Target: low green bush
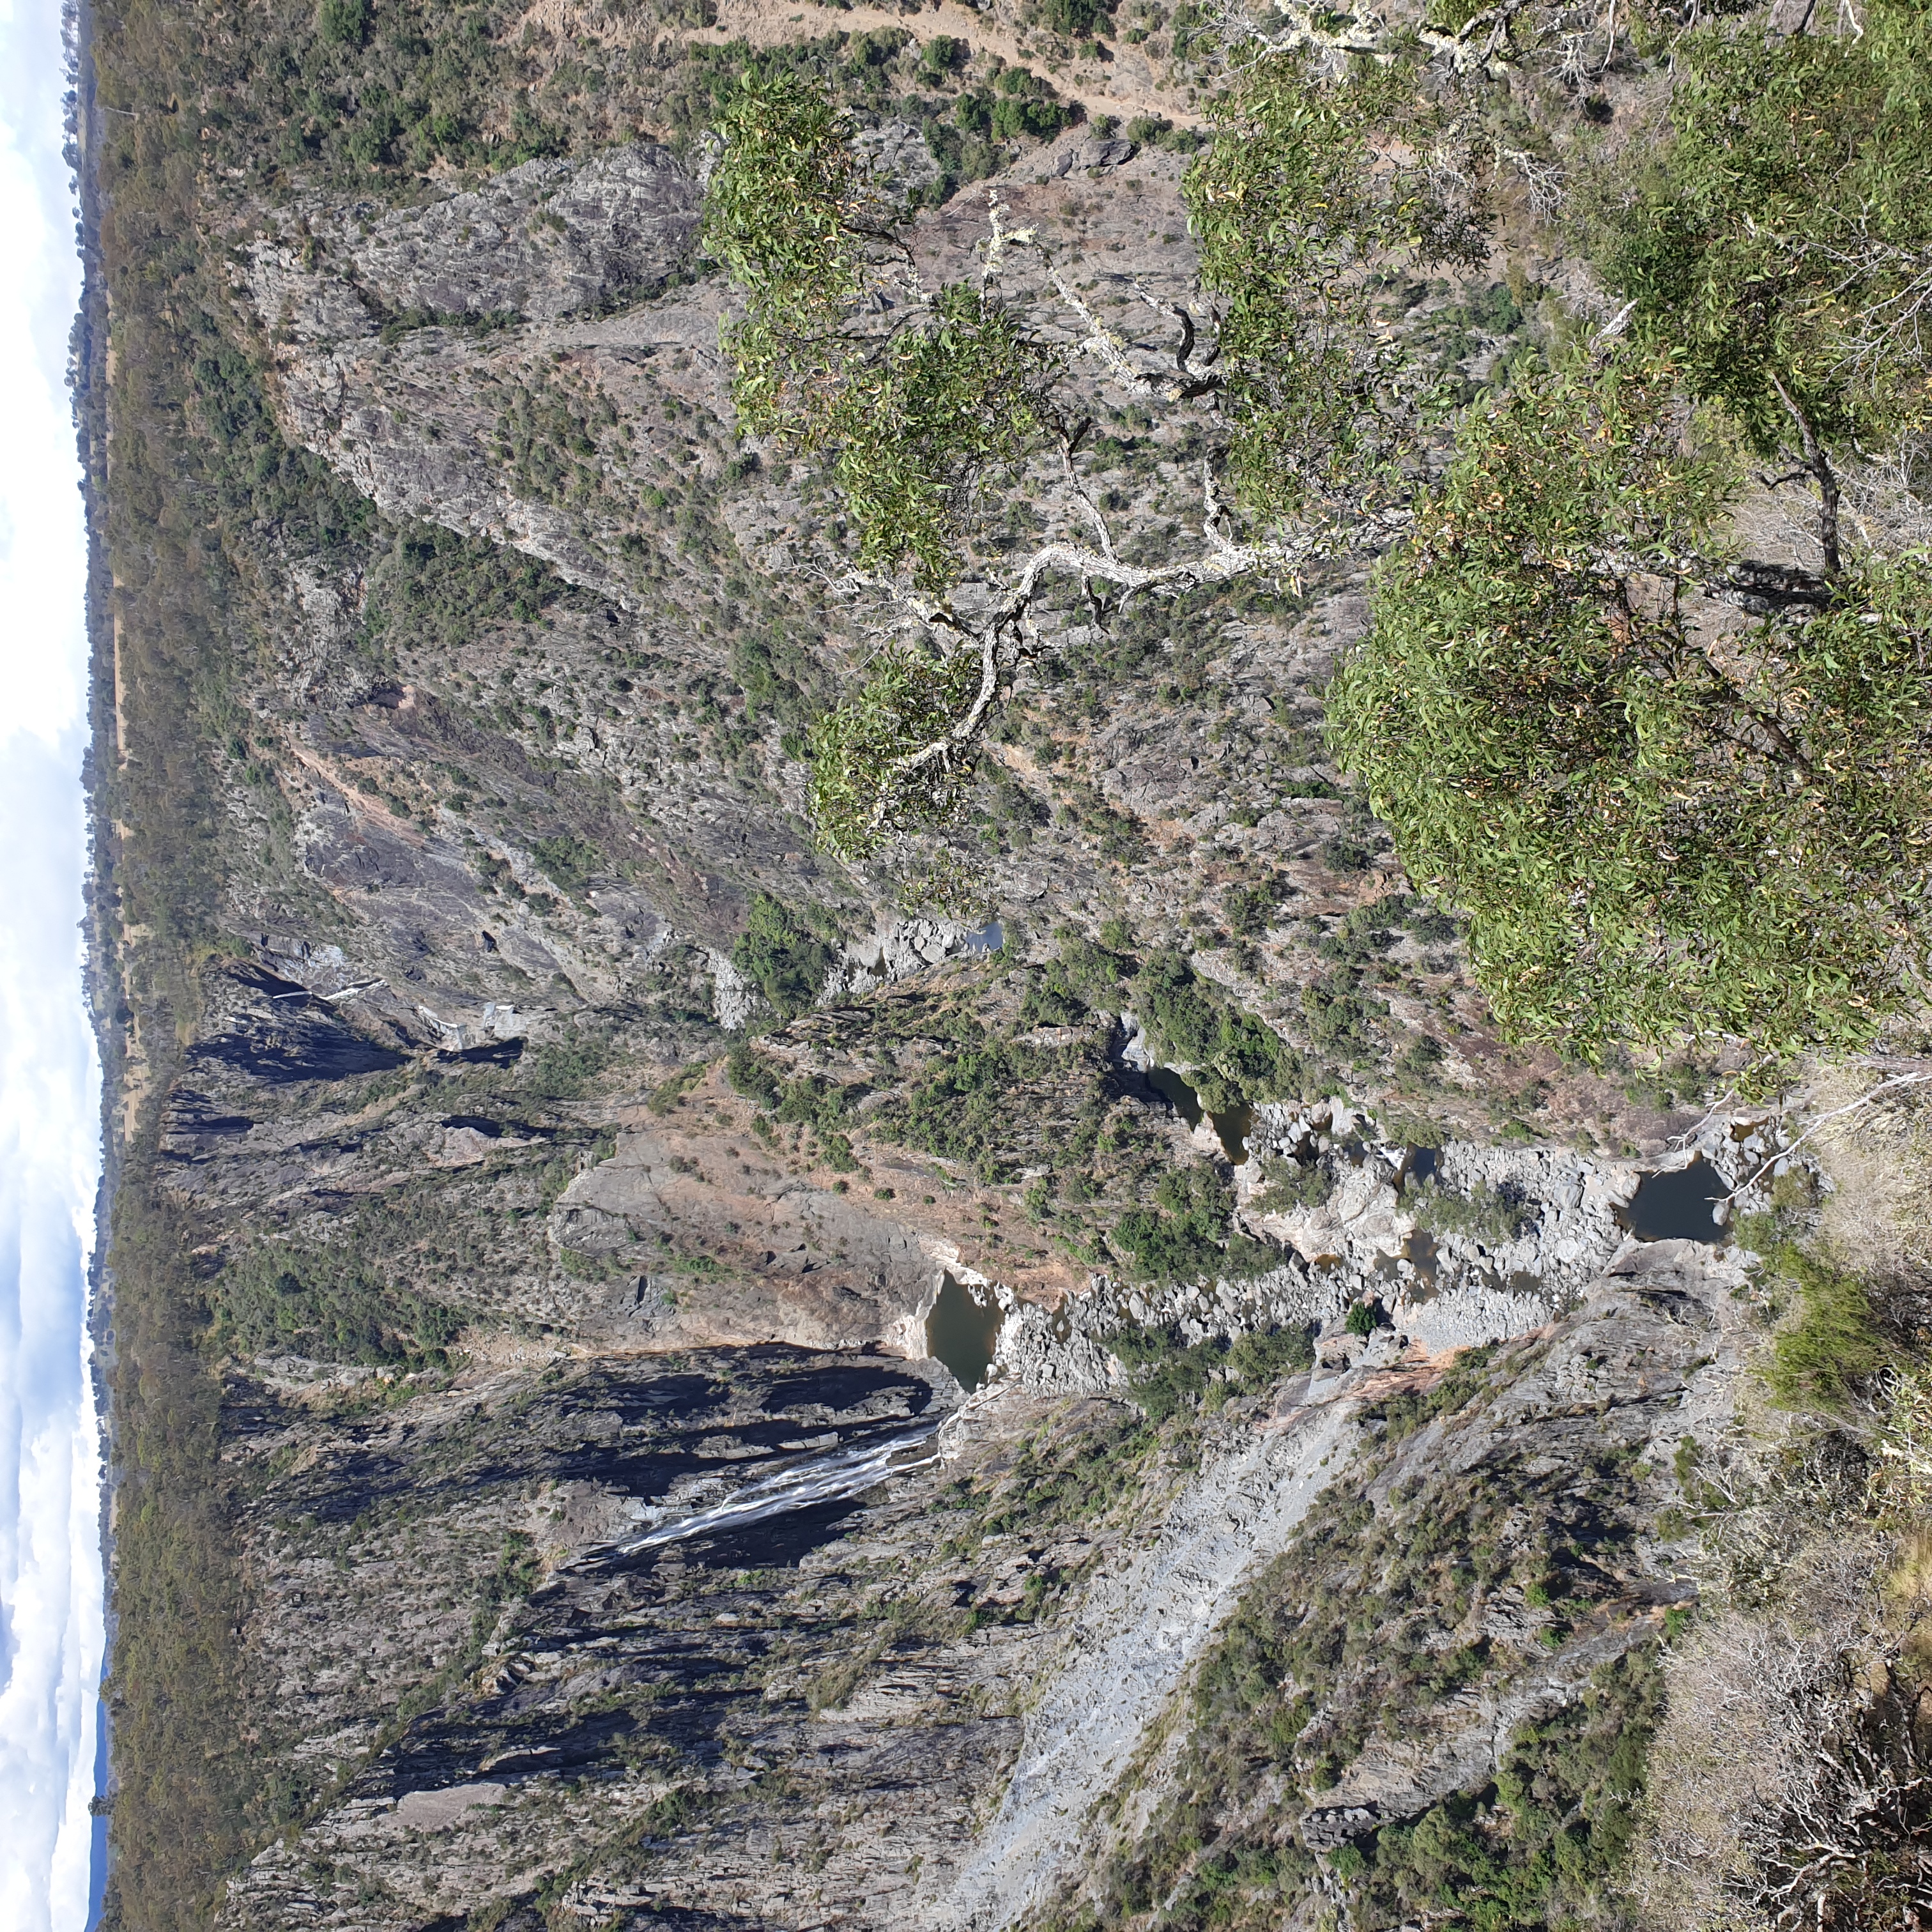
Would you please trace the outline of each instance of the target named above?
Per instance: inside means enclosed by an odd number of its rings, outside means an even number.
[[[595,1080],[610,1064],[614,1056],[610,1042],[593,1034],[578,1034],[550,1042],[524,1058],[518,1067],[518,1084],[530,1098],[563,1101],[582,1098]]]
[[[547,876],[563,892],[573,898],[580,898],[587,889],[592,877],[602,868],[602,855],[593,844],[573,833],[532,840],[532,851]]]
[[[1242,1382],[1256,1387],[1274,1382],[1288,1374],[1306,1371],[1314,1365],[1315,1352],[1312,1334],[1306,1327],[1292,1326],[1243,1334],[1234,1340],[1229,1351],[1229,1366]]]
[[[773,1064],[740,1038],[731,1046],[726,1063],[726,1079],[734,1090],[767,1112],[777,1109],[783,1090],[783,1083]]]
[[[218,1348],[241,1355],[295,1354],[315,1360],[378,1366],[440,1366],[464,1318],[455,1310],[389,1280],[354,1252],[262,1244],[236,1258],[218,1275],[211,1287],[212,1341]]]
[[[1443,1187],[1432,1178],[1421,1181],[1410,1190],[1410,1210],[1419,1225],[1433,1235],[1460,1235],[1488,1246],[1498,1246],[1522,1238],[1538,1223],[1540,1210],[1514,1184],[1507,1181],[1497,1186],[1480,1182],[1465,1192]]]
[[[1775,1401],[1787,1408],[1842,1412],[1897,1360],[1897,1352],[1884,1331],[1867,1286],[1859,1277],[1794,1244],[1778,1246],[1768,1258],[1774,1276],[1796,1288],[1797,1318],[1777,1333],[1761,1372]]]
[[[806,920],[770,893],[754,892],[746,928],[732,946],[733,965],[757,986],[775,1014],[788,1021],[810,1008],[823,986],[836,957],[832,947]]]
[[[647,1103],[651,1112],[660,1117],[668,1114],[708,1070],[706,1063],[700,1061],[686,1065],[658,1085],[652,1092]],[[741,1042],[732,1048],[734,1056],[744,1048]]]
[[[1233,1190],[1214,1166],[1202,1162],[1189,1168],[1172,1169],[1161,1176],[1154,1189],[1155,1207],[1132,1208],[1120,1216],[1107,1234],[1108,1243],[1136,1279],[1172,1281],[1262,1273],[1280,1260],[1275,1249],[1246,1238],[1231,1226]]]
[[[1270,1387],[1285,1376],[1313,1366],[1312,1337],[1305,1328],[1290,1327],[1242,1335],[1232,1342],[1217,1336],[1186,1346],[1172,1326],[1126,1330],[1109,1339],[1108,1346],[1128,1371],[1136,1400],[1150,1422],[1157,1426],[1183,1410],[1234,1392],[1258,1393]]]
[[[1150,956],[1135,979],[1131,992],[1136,1009],[1172,1063],[1187,1066],[1203,1106],[1214,1113],[1227,1111],[1241,1100],[1301,1096],[1307,1078],[1302,1058],[1260,1019],[1234,1006],[1204,982],[1180,953],[1164,950]]]
[[[1305,1163],[1291,1159],[1271,1156],[1263,1160],[1262,1168],[1263,1185],[1251,1204],[1261,1213],[1288,1214],[1320,1204],[1327,1200],[1334,1185],[1327,1171],[1318,1160]]]
[[[826,1130],[844,1117],[848,1109],[848,1089],[816,1075],[807,1074],[787,1084],[776,1104],[777,1118],[782,1122]]]
[[[1460,1794],[1435,1806],[1412,1822],[1384,1828],[1366,1842],[1360,1870],[1374,1924],[1409,1921],[1451,1906],[1450,1923],[1482,1928],[1484,1932],[1535,1932],[1593,1918],[1630,1844],[1650,1741],[1662,1711],[1662,1685],[1653,1643],[1634,1651],[1596,1672],[1582,1697],[1545,1720],[1523,1725],[1513,1734],[1491,1791]]]

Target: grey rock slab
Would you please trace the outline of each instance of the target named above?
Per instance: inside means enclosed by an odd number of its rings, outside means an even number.
[[[938,1267],[926,1242],[914,1228],[852,1194],[842,1195],[777,1171],[760,1153],[755,1172],[734,1172],[725,1152],[711,1144],[695,1160],[675,1134],[645,1130],[624,1132],[612,1157],[576,1177],[559,1198],[550,1217],[550,1238],[562,1246],[650,1269],[636,1292],[638,1316],[650,1321],[683,1280],[656,1243],[662,1234],[677,1252],[722,1251],[722,1278],[705,1287],[708,1314],[731,1340],[769,1339],[814,1346],[857,1346],[901,1334],[905,1319],[929,1300]],[[752,1295],[730,1294],[734,1279]]]
[[[508,1787],[500,1782],[482,1780],[432,1790],[416,1790],[406,1793],[397,1804],[394,1816],[398,1823],[412,1828],[426,1830],[446,1829],[476,1806],[500,1802],[507,1794]]]
[[[1043,1898],[1082,1838],[1092,1806],[1112,1787],[1183,1675],[1237,1604],[1251,1569],[1276,1554],[1346,1457],[1355,1430],[1339,1404],[1328,1400],[1206,1470],[1177,1502],[1153,1546],[1114,1576],[1098,1581],[1082,1604],[1066,1640],[1071,1660],[1028,1717],[1021,1754],[998,1810],[945,1893],[933,1900],[926,1922],[968,1932],[988,1932],[1012,1923]]]
[[[415,310],[454,316],[508,313],[544,321],[611,301],[662,280],[688,254],[701,212],[702,190],[670,150],[647,142],[608,150],[587,160],[538,160],[508,170],[477,188],[419,208],[392,211],[365,224],[361,207],[311,212],[304,243],[266,236],[255,243],[245,274],[265,320],[280,320],[308,339],[350,339],[374,332],[373,309],[400,315]]]

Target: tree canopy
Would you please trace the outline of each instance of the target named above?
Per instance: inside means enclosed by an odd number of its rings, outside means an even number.
[[[942,591],[960,574],[972,500],[988,474],[1016,470],[1048,430],[1054,358],[994,296],[962,283],[945,285],[927,298],[897,237],[902,214],[860,167],[850,115],[834,109],[822,90],[795,76],[747,76],[720,124],[727,143],[708,191],[704,240],[746,295],[746,313],[724,332],[739,419],[754,434],[779,439],[802,455],[826,454],[859,536],[860,567],[894,572],[904,564],[921,590]]]
[[[1340,80],[1324,75],[1309,50],[1294,46],[1252,62],[1216,104],[1216,139],[1190,170],[1184,188],[1199,242],[1202,285],[1222,298],[1214,388],[1227,439],[1227,461],[1246,510],[1268,526],[1339,499],[1348,512],[1372,515],[1403,488],[1400,466],[1413,442],[1414,361],[1377,314],[1376,272],[1391,265],[1474,266],[1488,252],[1486,157],[1456,118],[1425,94],[1409,62],[1370,66]]]
[[[1880,0],[1857,32],[1774,38],[1756,18],[1696,26],[1669,40],[1674,82],[1658,125],[1607,164],[1572,142],[1581,178],[1562,215],[1603,291],[1543,335],[1544,359],[1466,401],[1387,291],[1414,272],[1486,272],[1505,206],[1550,243],[1557,162],[1510,144],[1508,68],[1574,32],[1561,9],[1490,9],[1406,37],[1367,20],[1288,10],[1278,38],[1232,46],[1210,143],[1185,176],[1199,281],[1160,345],[1104,321],[1036,235],[991,217],[976,279],[925,288],[892,198],[859,166],[850,126],[800,82],[746,82],[712,188],[706,233],[745,300],[726,337],[745,424],[829,465],[854,530],[852,580],[881,597],[897,628],[812,738],[814,819],[830,850],[856,859],[952,822],[968,794],[982,736],[1028,658],[1104,627],[1121,600],[1376,554],[1369,633],[1344,658],[1328,694],[1331,745],[1370,792],[1414,882],[1468,912],[1477,973],[1505,1030],[1597,1058],[1616,1043],[1726,1036],[1766,1067],[1810,1047],[1850,1050],[1922,996],[1929,847],[1928,563],[1888,529],[1844,525],[1845,481],[1886,456],[1910,484],[1932,404],[1932,90],[1922,9]],[[1099,397],[1126,392],[1147,406],[1191,412],[1202,463],[1198,513],[1160,549],[1114,535],[1084,446]],[[1797,489],[1813,499],[1816,551],[1750,555],[1733,516],[1746,500]],[[982,490],[995,475],[1042,504],[1045,526],[1030,552],[987,532]]]
[[[1821,434],[1891,436],[1900,420],[1922,417],[1928,384],[1922,310],[1932,285],[1932,20],[1917,6],[1879,4],[1862,35],[1802,35],[1778,40],[1734,21],[1700,28],[1677,44],[1669,134],[1622,180],[1601,265],[1610,286],[1635,299],[1640,326],[1677,344],[1684,382],[1698,394],[1721,399],[1751,430],[1755,446],[1769,452],[1791,433],[1779,382],[1813,415]]]
[[[1479,979],[1505,1028],[1596,1058],[1618,1042],[1728,1036],[1768,1069],[1810,1048],[1850,1051],[1923,997],[1932,797],[1928,793],[1928,570],[1922,553],[1844,541],[1840,504],[1844,469],[1910,447],[1925,428],[1932,366],[1919,317],[1932,284],[1932,78],[1921,9],[1875,5],[1862,34],[1772,39],[1760,21],[1721,20],[1680,36],[1664,138],[1634,143],[1580,204],[1628,334],[1465,415],[1448,475],[1416,500],[1414,529],[1375,579],[1372,628],[1330,690],[1330,727],[1340,757],[1365,778],[1414,880],[1467,909]],[[1751,484],[1814,493],[1816,551],[1796,560],[1739,556],[1728,514]],[[1748,468],[1751,457],[1792,462],[1779,477]]]
[[[1822,494],[1820,544],[1826,569],[1840,568],[1834,448],[1873,454],[1925,429],[1932,400],[1932,20],[1921,7],[1880,0],[1859,33],[1769,38],[1759,23],[1724,20],[1684,35],[1672,50],[1676,74],[1666,138],[1610,182],[1600,260],[1606,284],[1633,303],[1635,332],[1670,352],[1687,390],[1723,405],[1760,456],[1793,448]]]
[[[1544,376],[1472,415],[1444,483],[1418,502],[1414,532],[1376,580],[1372,632],[1330,686],[1329,724],[1344,758],[1366,781],[1415,884],[1468,910],[1474,962],[1499,1022],[1522,1035],[1562,1040],[1592,1058],[1621,1040],[1664,1041],[1686,1031],[1744,1038],[1774,1058],[1813,1044],[1857,1046],[1899,1003],[1924,963],[1926,871],[1932,855],[1932,584],[1917,562],[1868,573],[1802,615],[1753,617],[1704,594],[1714,527],[1738,479],[1726,455],[1700,448],[1673,366],[1629,353],[1600,368]]]

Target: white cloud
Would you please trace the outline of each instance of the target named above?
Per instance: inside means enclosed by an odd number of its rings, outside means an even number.
[[[93,1045],[78,998],[78,886],[83,845],[72,734],[48,746],[17,732],[0,749],[0,1808],[10,1828],[0,1836],[0,1925],[8,1932],[78,1932],[87,1921],[94,1766],[101,1641],[98,1452],[84,1340],[86,1252],[95,1167]]]
[[[98,1068],[81,996],[79,934],[86,827],[79,780],[85,725],[84,536],[65,373],[68,328],[79,288],[60,109],[65,82],[57,0],[0,0],[0,1932],[80,1932],[88,1919],[101,1631],[98,1444],[85,1333],[86,1276],[98,1160]]]

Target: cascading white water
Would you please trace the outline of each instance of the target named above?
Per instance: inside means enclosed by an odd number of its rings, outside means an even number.
[[[888,1477],[935,1460],[938,1449],[908,1458],[907,1452],[928,1446],[940,1426],[937,1420],[922,1424],[880,1441],[808,1460],[748,1484],[724,1501],[653,1526],[640,1535],[596,1552],[606,1557],[628,1556],[722,1529],[731,1528],[862,1493]]]

